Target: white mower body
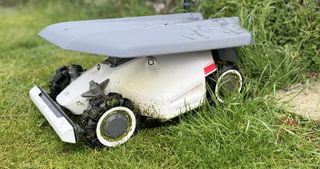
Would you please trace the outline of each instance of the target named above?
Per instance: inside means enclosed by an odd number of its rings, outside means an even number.
[[[50,26],[41,31],[39,35],[50,42],[64,49],[102,55],[120,59],[131,58],[119,65],[115,66],[107,62],[101,63],[86,71],[73,81],[57,96],[56,101],[52,100],[42,89],[36,86],[30,91],[30,97],[58,134],[63,141],[73,143],[77,142],[78,125],[72,122],[60,107],[66,108],[75,115],[82,115],[89,105],[89,98],[84,95],[90,91],[90,83],[107,84],[103,89],[103,94],[118,93],[129,99],[139,108],[141,115],[166,121],[192,109],[197,108],[206,97],[206,77],[218,69],[214,61],[212,51],[216,50],[223,58],[231,57],[232,61],[236,56],[230,56],[230,52],[235,53],[235,48],[253,43],[252,35],[242,28],[237,17],[203,20],[201,13],[187,13],[180,14],[115,19],[58,23]]]
[[[150,57],[143,57],[135,58],[123,64],[113,68],[109,64],[105,63],[100,64],[92,68],[84,73],[59,94],[57,98],[58,103],[72,112],[72,113],[81,115],[88,106],[88,98],[80,96],[89,90],[89,81],[94,81],[100,83],[109,79],[109,83],[105,89],[105,94],[108,94],[109,92],[120,93],[125,97],[130,99],[138,106],[142,113],[142,115],[163,120],[168,120],[179,115],[187,110],[187,108],[192,109],[197,107],[205,97],[206,93],[206,87],[205,76],[217,70],[210,51],[199,52]]]

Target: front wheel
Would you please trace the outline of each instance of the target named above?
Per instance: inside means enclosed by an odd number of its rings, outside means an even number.
[[[52,99],[55,100],[58,94],[62,91],[71,83],[72,79],[74,79],[78,77],[78,76],[86,70],[79,65],[75,65],[74,64],[67,66],[63,66],[57,69],[55,74],[51,79],[49,82],[49,94]]]
[[[105,146],[110,147],[114,147],[122,144],[128,141],[133,135],[136,129],[137,124],[137,120],[135,115],[132,110],[129,109],[125,107],[119,106],[111,109],[105,112],[100,118],[97,124],[96,128],[96,132],[97,138],[99,141],[101,143]]]
[[[122,144],[128,141],[134,134],[137,130],[139,123],[139,116],[134,112],[136,111],[132,103],[129,99],[124,98],[119,94],[112,93],[103,98],[95,98],[90,101],[90,106],[84,113],[81,120],[84,127],[84,136],[89,143],[93,146],[98,147],[114,147]]]
[[[241,74],[238,69],[234,66],[225,66],[214,75],[214,79],[215,83],[214,82],[212,88],[214,91],[214,93],[219,102],[223,103],[230,97],[240,93],[243,87],[243,78]]]

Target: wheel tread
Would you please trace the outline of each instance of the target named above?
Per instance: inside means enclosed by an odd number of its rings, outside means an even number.
[[[87,141],[91,146],[101,148],[106,147],[97,139],[96,130],[97,124],[99,120],[100,117],[108,110],[114,107],[122,106],[128,108],[133,111],[136,117],[137,123],[135,133],[136,133],[140,123],[139,124],[139,119],[140,119],[136,112],[137,112],[133,104],[129,99],[125,98],[122,97],[122,95],[115,93],[109,93],[106,97],[102,98],[104,97],[93,98],[89,100],[89,104],[90,104],[88,108],[83,114],[81,120],[82,118],[82,124],[84,127],[84,136]]]

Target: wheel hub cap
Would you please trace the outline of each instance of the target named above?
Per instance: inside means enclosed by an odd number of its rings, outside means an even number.
[[[221,76],[218,81],[216,90],[216,94],[220,102],[222,102],[226,99],[231,97],[235,94],[239,93],[242,87],[242,78],[240,74],[236,71],[234,70],[230,70],[221,75]]]
[[[219,91],[219,93],[223,96],[227,96],[227,95],[232,93],[233,92],[238,90],[240,85],[240,80],[238,76],[234,74],[230,74],[232,73],[225,75],[221,80],[221,82],[219,88],[220,93]]]
[[[103,131],[104,135],[108,137],[114,138],[118,138],[124,134],[125,134],[128,128],[128,118],[125,114],[117,113],[111,115],[104,120]]]

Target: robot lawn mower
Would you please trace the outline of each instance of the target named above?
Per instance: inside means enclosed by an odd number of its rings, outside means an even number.
[[[82,136],[94,146],[114,147],[125,143],[136,131],[141,117],[145,117],[167,121],[184,113],[200,106],[203,100],[207,98],[207,90],[212,90],[218,100],[223,103],[226,96],[232,91],[241,91],[243,83],[241,75],[235,65],[237,56],[235,48],[251,44],[253,40],[252,35],[242,28],[239,23],[239,18],[233,17],[204,20],[200,13],[184,13],[178,14],[112,19],[66,22],[50,25],[39,33],[41,37],[63,49],[107,56],[106,60],[87,70],[78,65],[64,66],[58,69],[49,84],[50,92],[46,92],[38,86],[34,86],[29,92],[31,99],[51,125],[62,141],[72,143],[78,142]],[[68,116],[66,112],[81,116],[81,123],[77,124]]]

